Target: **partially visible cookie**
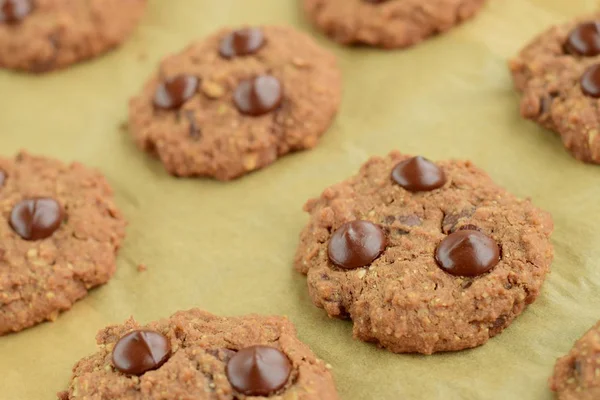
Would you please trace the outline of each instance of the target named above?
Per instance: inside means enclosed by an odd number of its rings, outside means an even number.
[[[101,54],[123,42],[135,28],[146,6],[147,0],[0,0],[0,67],[36,72],[44,72],[65,67]]]
[[[599,133],[600,115],[600,14],[595,14],[561,25],[552,27],[537,37],[521,51],[519,55],[510,62],[510,67],[516,88],[522,93],[520,110],[522,116],[558,133],[565,147],[579,160],[592,163],[600,163],[600,137]]]
[[[314,23],[316,27],[338,42],[348,45],[355,44],[361,44],[391,49],[412,46],[430,37],[444,32],[472,17],[483,5],[486,0],[302,0],[307,17]]]
[[[0,335],[21,330],[46,320],[55,320],[60,312],[68,309],[92,288],[108,281],[115,271],[115,255],[124,237],[125,222],[113,201],[112,190],[101,174],[78,163],[66,165],[58,161],[22,153],[12,159],[0,158],[0,254]]]
[[[494,183],[487,174],[467,161],[449,161],[434,163],[421,157],[410,157],[393,151],[387,158],[373,157],[364,164],[357,175],[324,190],[321,196],[307,202],[305,209],[310,215],[310,221],[301,234],[295,261],[295,269],[307,275],[309,293],[314,303],[332,317],[353,319],[355,338],[374,343],[394,352],[429,353],[460,350],[481,345],[507,327],[539,294],[553,257],[553,249],[549,238],[554,226],[549,214],[533,206],[529,200],[518,199]]]
[[[131,318],[122,325],[108,327],[97,334],[98,352],[81,360],[75,365],[68,391],[58,394],[62,400],[88,399],[163,400],[189,399],[200,400],[265,399],[338,400],[332,376],[326,364],[315,356],[308,347],[297,339],[295,328],[286,318],[252,315],[240,317],[219,317],[197,309],[179,312],[168,318],[142,326]]]
[[[600,398],[600,321],[577,341],[574,346],[568,354],[557,361],[554,369],[554,373],[549,382],[551,390],[556,392],[556,397],[560,400],[595,400]]]
[[[339,107],[341,96],[341,75],[335,57],[329,52],[319,47],[310,37],[291,28],[267,26],[237,30],[225,29],[191,45],[181,53],[166,58],[138,96],[131,100],[129,118],[131,134],[140,148],[159,158],[169,172],[177,176],[209,176],[221,180],[229,180],[267,166],[280,157],[291,152],[314,147],[331,123]]]

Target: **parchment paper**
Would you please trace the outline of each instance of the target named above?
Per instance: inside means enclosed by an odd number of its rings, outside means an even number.
[[[78,160],[101,169],[115,188],[117,201],[129,221],[128,236],[118,259],[118,272],[110,283],[96,290],[55,321],[0,339],[0,398],[10,400],[54,399],[55,392],[66,388],[74,362],[95,350],[95,333],[105,325],[121,322],[132,314],[143,322],[165,317],[178,310],[197,306],[222,315],[251,313],[286,314],[297,325],[300,338],[332,366],[342,400],[457,399],[551,399],[546,383],[556,359],[600,317],[599,217],[600,167],[580,164],[567,153],[556,136],[518,117],[518,96],[514,93],[505,63],[532,36],[549,25],[595,9],[597,0],[491,0],[477,18],[452,32],[404,52],[340,48],[314,31],[302,16],[297,0],[152,0],[140,29],[122,48],[100,59],[60,72],[38,77],[0,71],[0,154],[11,157],[20,148],[69,161]],[[303,203],[329,185],[353,174],[370,155],[382,155],[394,148],[435,159],[470,158],[507,189],[551,212],[555,221],[555,260],[541,296],[510,328],[481,348],[463,352],[430,356],[396,355],[351,339],[351,322],[332,320],[310,303],[304,278],[291,268],[299,232],[308,219],[301,210]],[[160,164],[137,150],[121,126],[126,119],[127,99],[139,89],[162,55],[173,52],[220,27],[247,23],[286,23],[314,33],[319,41],[339,55],[345,78],[345,97],[338,120],[315,150],[289,156],[269,168],[229,184],[204,179],[180,180],[167,175]],[[148,266],[148,272],[137,272],[140,262]]]

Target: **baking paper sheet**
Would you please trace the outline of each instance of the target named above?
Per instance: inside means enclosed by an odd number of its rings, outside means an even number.
[[[475,19],[447,34],[404,52],[341,48],[314,31],[302,16],[298,0],[151,0],[140,28],[122,48],[103,57],[65,71],[39,76],[0,71],[0,154],[10,157],[21,148],[67,161],[78,160],[102,170],[115,189],[117,202],[129,221],[128,235],[118,259],[118,272],[110,283],[96,290],[55,321],[0,339],[0,398],[10,400],[54,399],[55,393],[67,387],[73,364],[95,350],[95,333],[105,325],[120,322],[132,315],[144,322],[164,317],[178,310],[197,306],[225,316],[248,313],[285,314],[297,325],[300,338],[332,366],[342,400],[455,399],[552,399],[546,383],[556,359],[600,317],[600,168],[579,163],[564,150],[558,137],[518,117],[518,96],[513,90],[505,62],[532,36],[547,26],[596,9],[597,0],[491,0]],[[540,297],[506,332],[475,350],[429,356],[397,355],[351,339],[351,322],[332,320],[310,303],[304,277],[292,270],[292,261],[300,231],[308,219],[301,210],[303,203],[326,187],[354,173],[370,155],[383,155],[393,148],[435,159],[466,158],[483,168],[501,185],[552,213],[557,227],[553,239],[557,257]],[[313,33],[319,41],[338,55],[345,79],[344,100],[338,119],[315,150],[289,156],[262,171],[228,184],[205,179],[176,179],[166,174],[159,162],[138,151],[121,125],[126,121],[128,98],[138,91],[162,55],[177,51],[221,26],[245,24],[289,24]],[[138,272],[138,264],[147,264],[147,272]]]

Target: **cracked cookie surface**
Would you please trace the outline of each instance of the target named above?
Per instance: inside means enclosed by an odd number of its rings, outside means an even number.
[[[553,376],[549,379],[550,388],[555,392],[558,400],[592,400],[600,398],[600,321],[595,326],[590,329],[585,335],[578,340],[568,354],[556,361]]]
[[[362,44],[387,48],[401,48],[414,45],[432,36],[446,31],[475,15],[484,4],[486,0],[302,0],[307,17],[314,23],[316,27],[338,42],[345,44]]]
[[[331,374],[325,363],[315,357],[309,348],[297,339],[294,326],[284,317],[250,315],[239,317],[219,317],[197,309],[181,311],[168,318],[142,326],[131,318],[122,325],[108,327],[97,334],[98,352],[79,361],[73,369],[73,377],[68,390],[58,395],[63,400],[95,398],[131,400],[142,399],[182,399],[207,400],[260,399],[267,398],[281,400],[338,400]],[[289,375],[275,391],[266,395],[245,395],[235,390],[230,382],[234,367],[239,367],[232,360],[250,346],[265,346],[289,360]],[[162,365],[139,376],[130,376],[115,370],[113,350],[123,336],[141,328],[155,332],[165,337],[170,348],[170,355]],[[273,379],[273,365],[269,366],[269,357],[264,357],[254,374],[262,375],[265,380]]]
[[[36,72],[44,72],[65,67],[101,54],[123,42],[131,33],[140,19],[146,6],[148,0],[0,0],[0,67]]]
[[[46,320],[55,320],[60,312],[68,309],[92,288],[108,281],[115,271],[115,255],[124,236],[125,223],[113,201],[112,191],[105,179],[101,174],[78,163],[66,165],[58,161],[22,153],[13,159],[0,158],[0,217],[3,221],[0,225],[0,328],[0,334],[21,330]],[[30,199],[45,199],[36,202]]]
[[[314,147],[331,123],[338,109],[341,98],[341,75],[334,56],[317,45],[310,37],[291,28],[268,26],[238,30],[225,29],[191,45],[180,53],[164,59],[157,72],[144,87],[141,93],[130,101],[129,129],[138,147],[160,159],[169,173],[178,176],[209,176],[221,180],[229,180],[267,166],[285,154]]]
[[[315,305],[325,310],[331,317],[352,319],[354,326],[354,337],[375,343],[394,352],[414,352],[428,354],[441,351],[454,351],[481,345],[508,326],[538,295],[553,258],[553,250],[550,241],[553,223],[549,214],[536,208],[527,200],[520,200],[495,184],[486,174],[467,161],[447,161],[429,165],[424,183],[408,190],[399,184],[402,173],[398,168],[413,159],[393,151],[387,158],[373,157],[362,166],[358,174],[325,190],[320,197],[308,201],[304,208],[310,215],[310,221],[301,234],[295,261],[295,269],[307,275],[309,293]],[[482,253],[485,257],[474,266],[483,269],[474,276],[457,276],[445,271],[438,264],[447,266],[453,257],[442,257],[443,242],[469,231],[475,245],[483,246],[494,240],[500,248],[494,252]],[[331,255],[341,254],[338,236],[342,226],[356,220],[368,221],[369,226],[378,226],[385,237],[362,235],[356,228],[352,235],[346,237],[346,243],[367,243],[359,251],[377,257],[369,264],[363,260],[362,267],[341,263]]]
[[[582,83],[582,79],[587,70],[600,63],[600,53],[594,48],[600,41],[600,33],[588,30],[578,35],[573,33],[581,24],[590,23],[594,24],[600,22],[600,14],[586,16],[565,24],[554,26],[538,36],[519,53],[509,64],[515,86],[522,94],[520,108],[521,115],[559,134],[566,149],[577,159],[585,162],[600,163],[600,138],[598,127],[600,123],[600,98],[586,94],[583,86],[589,85],[590,81]],[[600,75],[591,82],[594,87],[600,88]]]

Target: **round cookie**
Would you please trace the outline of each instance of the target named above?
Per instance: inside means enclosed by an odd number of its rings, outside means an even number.
[[[123,42],[131,33],[140,19],[146,6],[147,0],[0,0],[0,67],[36,72],[44,72],[65,67],[101,54]]]
[[[160,159],[169,173],[178,176],[209,176],[221,180],[229,180],[266,166],[285,154],[314,147],[331,123],[339,107],[341,96],[341,75],[334,56],[317,45],[310,37],[291,28],[267,26],[237,30],[226,29],[193,44],[180,53],[166,58],[160,65],[158,71],[144,87],[141,94],[131,100],[129,119],[131,133],[140,148]]]
[[[599,371],[600,357],[600,321],[577,341],[569,353],[557,361],[554,369],[554,373],[549,382],[551,390],[555,392],[558,400],[592,400],[600,398],[600,375]]]
[[[552,27],[537,37],[521,51],[519,55],[509,62],[515,86],[522,94],[520,109],[521,115],[560,135],[564,146],[578,160],[591,163],[600,163],[600,136],[597,131],[600,120],[600,36],[598,28],[600,21],[600,14],[595,14],[561,25]]]
[[[302,0],[306,14],[316,27],[338,42],[346,45],[359,44],[389,48],[402,48],[414,45],[432,36],[446,31],[472,17],[483,5],[486,0]]]
[[[224,399],[263,399],[338,400],[332,376],[326,364],[315,356],[308,347],[297,339],[295,328],[286,318],[252,315],[240,317],[218,317],[198,309],[177,312],[169,318],[142,326],[131,318],[123,325],[107,327],[97,335],[99,351],[75,364],[69,390],[59,394],[61,400],[95,398],[161,400],[190,399],[201,400]]]
[[[301,234],[295,261],[295,269],[307,275],[309,293],[314,303],[332,317],[353,319],[355,337],[363,341],[374,342],[391,351],[429,354],[442,351],[453,351],[479,346],[508,326],[538,295],[553,258],[553,249],[549,239],[554,226],[550,215],[534,207],[529,200],[520,200],[495,184],[486,174],[467,161],[448,161],[435,164],[421,157],[409,157],[393,151],[387,158],[373,157],[364,164],[357,175],[326,189],[320,197],[308,201],[304,208],[310,215],[310,221]]]
[[[0,335],[21,330],[46,320],[55,320],[60,312],[68,309],[92,288],[108,281],[115,271],[115,254],[124,237],[125,222],[113,201],[112,191],[102,175],[77,163],[66,165],[58,161],[21,153],[14,159],[0,158],[0,217],[3,221],[0,226]]]

